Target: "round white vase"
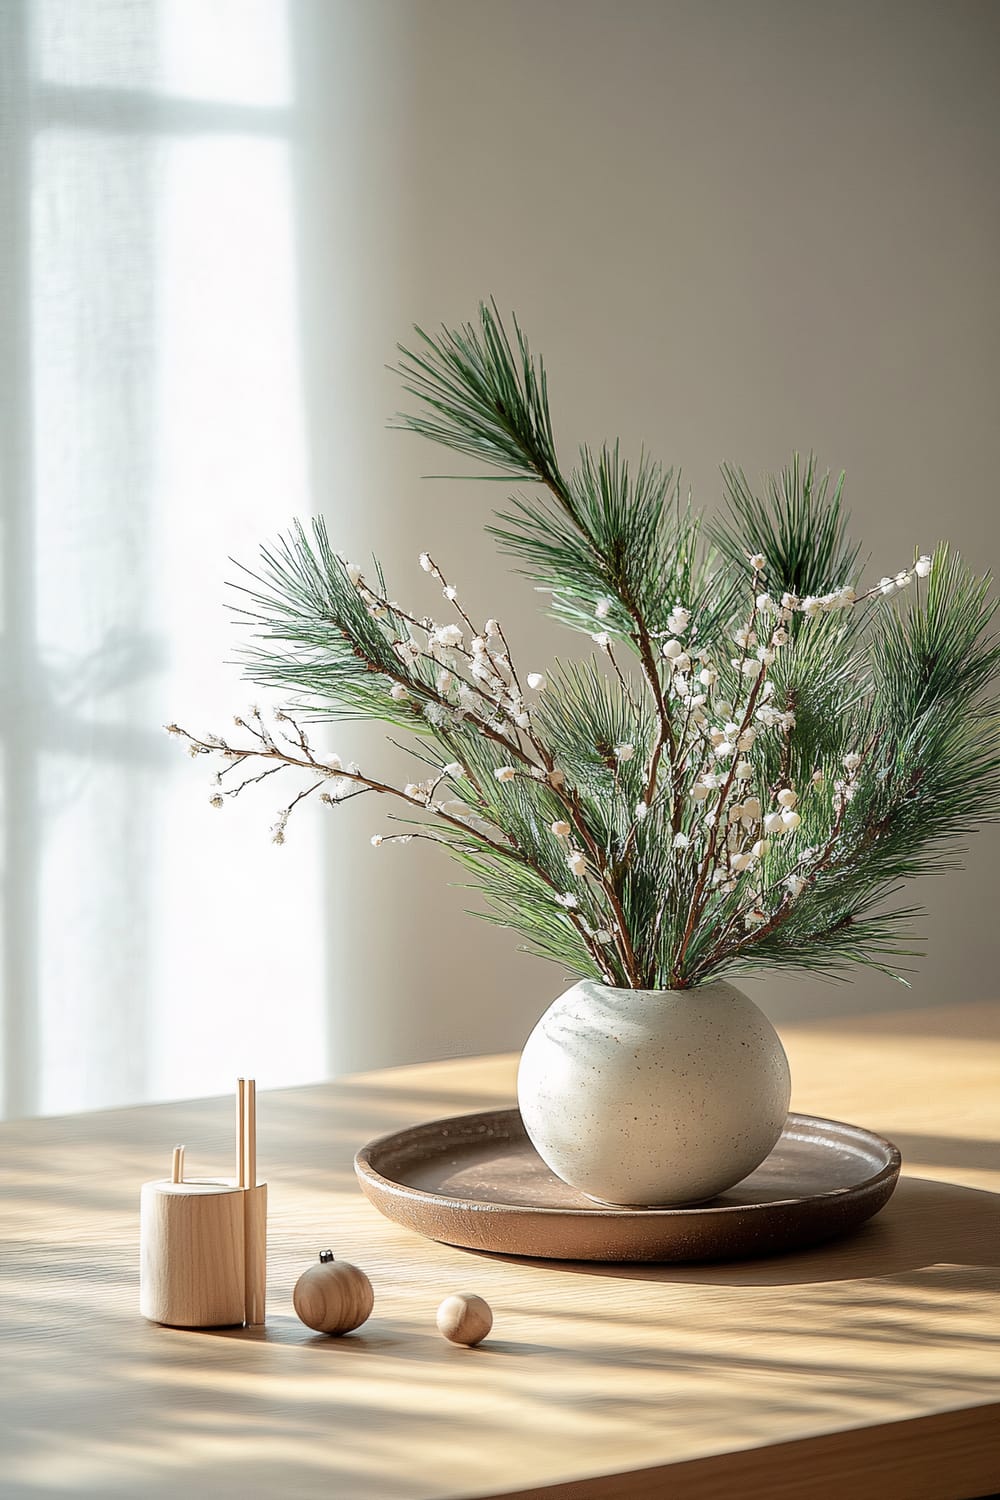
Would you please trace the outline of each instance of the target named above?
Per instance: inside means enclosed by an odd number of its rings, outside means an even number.
[[[518,1101],[525,1129],[539,1155],[558,1177],[599,1202],[625,1206],[666,1206],[705,1201],[743,1179],[769,1154],[784,1127],[790,1094],[789,1070],[783,1047],[768,1019],[741,991],[721,980],[686,990],[651,991],[613,988],[584,979],[560,996],[539,1020],[522,1051],[518,1076]]]

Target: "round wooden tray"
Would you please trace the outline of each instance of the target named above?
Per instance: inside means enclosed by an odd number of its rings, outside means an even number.
[[[447,1118],[386,1135],[366,1145],[356,1156],[355,1169],[365,1195],[388,1217],[432,1239],[465,1248],[539,1258],[614,1262],[728,1260],[787,1252],[848,1233],[883,1208],[895,1188],[901,1164],[900,1152],[889,1142],[858,1126],[792,1113],[777,1144],[762,1166],[736,1187],[700,1206],[656,1209],[602,1208],[553,1176],[531,1146],[516,1108]]]

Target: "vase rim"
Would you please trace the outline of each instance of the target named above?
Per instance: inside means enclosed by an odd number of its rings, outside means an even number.
[[[571,988],[583,987],[617,995],[642,995],[654,997],[679,996],[704,994],[714,989],[721,990],[746,998],[743,991],[726,979],[712,979],[689,986],[652,989],[637,987],[608,985],[602,981],[581,977]]]

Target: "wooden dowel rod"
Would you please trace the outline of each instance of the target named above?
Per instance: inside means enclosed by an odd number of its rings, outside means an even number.
[[[244,1315],[246,1324],[251,1327],[265,1322],[267,1185],[257,1186],[256,1137],[256,1085],[254,1079],[246,1079],[246,1190],[243,1197],[244,1211],[244,1250],[245,1260]]]
[[[247,1082],[247,1186],[252,1189],[257,1186],[256,1147],[256,1121],[255,1080],[250,1078]]]
[[[171,1183],[183,1183],[184,1159],[185,1146],[181,1145],[173,1147],[172,1162]]]
[[[237,1187],[246,1188],[246,1088],[245,1079],[240,1077],[237,1082]]]
[[[249,1327],[265,1323],[266,1284],[266,1251],[267,1183],[249,1187],[243,1195],[245,1247],[244,1320]]]

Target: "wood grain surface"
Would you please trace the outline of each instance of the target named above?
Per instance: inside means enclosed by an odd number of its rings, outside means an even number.
[[[224,1099],[16,1123],[0,1128],[2,1352],[0,1492],[4,1497],[324,1496],[326,1500],[419,1500],[527,1496],[771,1500],[965,1500],[1000,1488],[1000,1013],[994,1005],[966,1005],[781,1027],[793,1071],[793,1109],[862,1123],[901,1146],[905,1173],[889,1206],[853,1237],[794,1256],[729,1265],[603,1265],[494,1258],[427,1242],[381,1217],[359,1192],[350,1163],[365,1140],[412,1122],[511,1103],[515,1059],[473,1059],[405,1068],[259,1097],[259,1172],[269,1180],[268,1315],[264,1328],[193,1332],[147,1324],[138,1314],[138,1208],[140,1183],[160,1174],[166,1150],[180,1138],[207,1168],[225,1176],[231,1148],[231,1101]],[[298,1276],[326,1245],[370,1274],[375,1290],[374,1314],[357,1332],[335,1340],[310,1332],[293,1315],[290,1293]],[[434,1325],[440,1300],[454,1292],[482,1294],[495,1313],[490,1338],[472,1350],[447,1344]]]

